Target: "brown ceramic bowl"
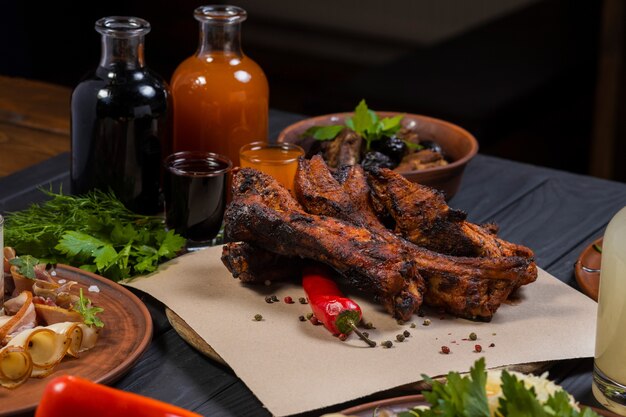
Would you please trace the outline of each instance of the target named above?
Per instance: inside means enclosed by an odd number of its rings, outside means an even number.
[[[405,113],[402,124],[416,131],[421,139],[434,141],[440,145],[449,164],[445,166],[401,173],[410,181],[433,187],[442,191],[448,199],[455,195],[459,188],[463,172],[467,164],[476,154],[478,150],[478,143],[472,134],[457,125],[441,120],[425,116]],[[302,138],[301,134],[311,127],[319,125],[330,125],[343,124],[346,117],[350,116],[354,113],[335,113],[306,119],[288,126],[278,135],[278,142],[284,142],[295,143],[308,150],[314,142],[314,138]],[[380,118],[391,117],[402,113],[396,112],[376,112]]]

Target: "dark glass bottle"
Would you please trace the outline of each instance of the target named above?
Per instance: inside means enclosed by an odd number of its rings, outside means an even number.
[[[71,103],[71,126],[72,148],[71,177],[72,192],[77,195],[96,188],[106,191],[111,189],[128,208],[138,213],[151,214],[157,213],[163,206],[160,191],[162,160],[171,153],[172,109],[171,96],[167,83],[159,76],[144,66],[144,36],[151,30],[148,21],[133,17],[107,17],[97,21],[94,29],[102,35],[102,50],[100,63],[95,71],[87,75],[73,91]]]

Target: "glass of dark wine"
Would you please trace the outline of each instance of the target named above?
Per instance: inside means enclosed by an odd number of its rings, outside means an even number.
[[[225,156],[213,153],[201,151],[185,151],[175,153],[167,157],[164,162],[165,171],[163,189],[164,187],[166,223],[168,228],[177,232],[187,239],[187,250],[191,251],[196,250],[209,246],[220,230],[226,205],[228,177],[232,167],[232,162]]]

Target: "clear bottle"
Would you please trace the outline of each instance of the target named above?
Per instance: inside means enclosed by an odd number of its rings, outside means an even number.
[[[71,126],[72,148],[71,177],[72,193],[79,194],[96,188],[106,191],[110,188],[128,208],[139,213],[154,214],[162,210],[161,183],[162,160],[171,153],[172,131],[172,100],[168,85],[161,77],[147,68],[144,61],[144,37],[150,30],[149,22],[135,17],[107,17],[96,21],[95,28],[102,36],[102,51],[99,66],[84,78],[73,91],[71,102]]]
[[[613,412],[626,416],[626,206],[616,214],[608,225],[603,238],[598,307],[596,341],[592,390],[597,400]]]
[[[180,64],[173,75],[171,83],[174,102],[174,151],[207,151],[225,155],[236,165],[239,159],[239,149],[247,143],[266,140],[268,133],[268,111],[269,89],[267,80],[263,71],[253,60],[243,54],[241,47],[241,24],[247,17],[246,11],[238,7],[225,5],[215,5],[196,8],[193,16],[200,22],[200,35],[199,46],[195,55],[188,58]]]

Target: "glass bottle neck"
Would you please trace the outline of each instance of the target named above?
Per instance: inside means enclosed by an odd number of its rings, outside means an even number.
[[[145,66],[144,57],[144,36],[119,37],[104,35],[102,37],[102,52],[100,62],[100,66],[104,68],[121,68],[130,70],[143,68]]]
[[[241,49],[241,23],[221,24],[217,24],[213,22],[200,22],[200,34],[199,47],[197,53],[198,56],[209,55],[213,53],[222,53],[226,55],[234,55],[240,57],[244,56]]]

